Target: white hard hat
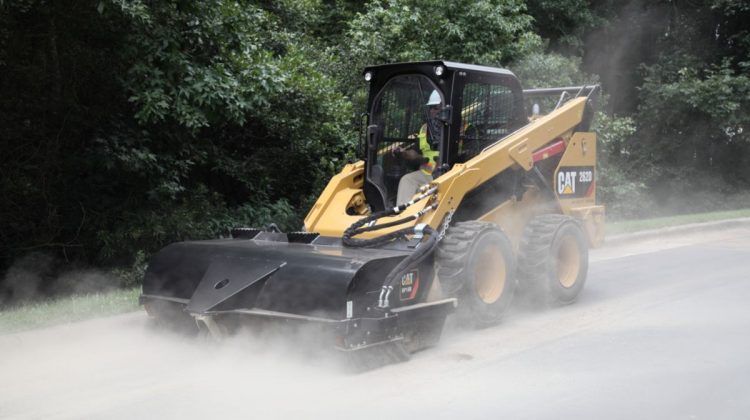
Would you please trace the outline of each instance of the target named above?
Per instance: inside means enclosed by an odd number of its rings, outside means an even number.
[[[433,90],[426,104],[428,106],[435,105],[439,105],[443,102],[438,91],[437,90]]]

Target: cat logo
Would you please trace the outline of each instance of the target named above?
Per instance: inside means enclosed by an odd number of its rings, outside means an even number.
[[[571,195],[575,194],[576,190],[576,178],[577,172],[568,170],[569,171],[560,171],[557,176],[557,189],[559,195]]]
[[[574,198],[589,197],[593,196],[595,187],[594,176],[594,166],[569,166],[560,168],[555,176],[555,188],[557,195],[561,198]]]
[[[401,288],[400,293],[400,299],[403,301],[407,300],[411,300],[415,298],[419,287],[419,275],[417,270],[414,270],[407,273],[402,276],[400,284]]]

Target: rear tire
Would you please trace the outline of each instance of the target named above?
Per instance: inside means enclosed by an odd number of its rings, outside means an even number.
[[[450,228],[437,251],[437,275],[447,296],[455,296],[458,300],[457,314],[462,322],[475,327],[486,327],[498,323],[511,304],[516,286],[515,271],[515,262],[512,244],[503,231],[496,224],[474,221],[458,223]]]
[[[563,305],[573,303],[583,288],[587,277],[588,263],[588,244],[583,231],[577,221],[571,217],[555,214],[537,216],[528,223],[523,233],[519,247],[518,277],[519,285],[522,289],[530,294],[532,299],[536,298],[549,305]]]

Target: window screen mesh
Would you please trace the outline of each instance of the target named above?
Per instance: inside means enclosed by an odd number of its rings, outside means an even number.
[[[420,75],[401,75],[393,78],[384,86],[374,100],[371,110],[370,124],[375,125],[374,144],[369,144],[368,180],[380,188],[384,196],[385,206],[395,204],[398,184],[401,177],[409,172],[419,169],[420,160],[407,161],[399,156],[403,155],[395,152],[399,149],[403,150],[409,148],[419,150],[418,133],[427,120],[428,109],[426,105],[430,96],[437,88],[427,77]],[[441,100],[445,103],[441,92]]]
[[[427,78],[416,76],[404,76],[392,80],[382,91],[375,108],[375,114],[376,124],[381,125],[385,140],[406,139],[410,135],[418,133],[426,118],[426,109],[425,105],[433,89]]]
[[[390,167],[383,161],[391,151],[397,148],[418,148],[418,142],[417,135],[427,119],[427,108],[426,104],[435,87],[425,76],[400,76],[393,79],[386,85],[378,96],[374,105],[372,122],[378,126],[379,130],[377,163],[386,166],[386,172],[392,172],[398,170],[394,167]]]
[[[510,133],[514,111],[514,99],[512,91],[507,86],[481,83],[467,83],[464,88],[463,95],[461,138],[461,153],[464,159],[468,159],[479,153],[482,149]]]

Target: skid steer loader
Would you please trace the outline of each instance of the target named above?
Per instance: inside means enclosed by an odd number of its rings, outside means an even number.
[[[603,242],[604,207],[595,203],[596,167],[596,135],[589,130],[599,86],[587,86],[524,90],[512,72],[502,69],[443,61],[372,65],[362,73],[370,88],[365,121],[360,142],[363,160],[347,165],[332,178],[306,217],[302,232],[283,233],[275,229],[234,228],[230,239],[173,243],[160,251],[151,260],[144,279],[141,300],[149,314],[167,323],[197,325],[215,335],[223,335],[242,325],[274,323],[316,325],[338,350],[350,355],[366,355],[372,366],[407,359],[410,353],[438,342],[446,317],[453,312],[463,324],[481,327],[496,324],[507,310],[517,288],[553,305],[574,302],[587,277],[588,248]],[[403,190],[405,178],[429,167],[424,184]],[[554,109],[542,116],[537,108],[546,101]],[[408,202],[398,202],[399,189],[407,192]]]

